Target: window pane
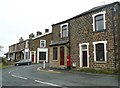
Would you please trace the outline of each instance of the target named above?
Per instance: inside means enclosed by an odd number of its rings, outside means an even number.
[[[65,26],[62,26],[62,37],[68,37],[67,25],[63,25]]]
[[[105,60],[104,53],[105,53],[104,50],[104,44],[102,43],[98,44],[96,44],[96,61],[104,61]]]
[[[99,15],[95,17],[95,27],[96,31],[104,30],[104,24],[103,15]]]
[[[87,45],[82,45],[82,49],[87,49]]]
[[[104,30],[104,25],[103,20],[99,20],[101,21],[96,21],[96,31]]]
[[[46,60],[46,52],[39,52],[39,60]]]
[[[45,41],[40,41],[40,47],[45,47]]]
[[[103,14],[99,15],[95,17],[96,20],[100,20],[103,19]]]
[[[53,60],[57,60],[57,47],[56,47],[54,48],[53,49]]]

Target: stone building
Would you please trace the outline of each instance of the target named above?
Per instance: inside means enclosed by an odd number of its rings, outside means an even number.
[[[47,62],[49,62],[49,55],[50,57],[49,53],[50,55],[49,51],[50,53],[49,46],[50,42],[51,44],[52,32],[49,32],[49,29],[45,29],[45,33],[43,35],[42,32],[37,31],[39,32],[36,33],[36,37],[33,33],[29,35],[29,50],[30,54],[29,52],[30,56],[30,60],[33,62],[31,63],[38,63],[45,60]]]
[[[67,56],[70,54],[71,67],[82,68],[117,68],[115,67],[119,65],[118,64],[120,56],[119,51],[120,53],[120,42],[119,44],[120,36],[120,2],[115,2],[113,3],[96,7],[93,8],[87,11],[76,16],[66,20],[52,25],[52,29],[53,33],[52,42],[50,45],[50,66],[59,68],[60,67],[66,67],[67,63]]]
[[[25,44],[26,40],[23,40],[22,36],[19,40],[19,42],[10,46],[9,45],[9,50],[5,55],[7,56],[8,60],[12,60],[11,61],[24,59],[24,54]]]
[[[70,49],[71,63],[74,64],[72,63],[76,64],[76,67],[80,67],[97,68],[116,68],[117,65],[119,61],[119,55],[120,43],[119,45],[120,36],[119,38],[120,32],[120,4],[119,2],[115,2],[113,3],[96,7],[88,11],[81,14],[70,19],[70,40]]]
[[[69,54],[69,27],[68,29],[69,24],[68,21],[63,22],[57,23],[52,25],[52,33],[53,33],[52,37],[52,41],[50,45],[50,67],[59,68],[63,68],[61,69],[67,68],[67,57]]]

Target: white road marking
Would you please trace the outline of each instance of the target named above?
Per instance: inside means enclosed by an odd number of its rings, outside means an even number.
[[[56,84],[45,82],[37,80],[34,81],[36,82],[49,85],[54,86],[59,86],[59,87],[61,86]]]
[[[17,69],[13,70],[12,70],[8,72],[9,74],[14,71],[17,70]]]
[[[12,70],[8,72],[10,73],[9,74],[14,71],[16,70]]]
[[[27,79],[29,78],[21,77],[22,76],[11,75],[14,77],[26,80]]]

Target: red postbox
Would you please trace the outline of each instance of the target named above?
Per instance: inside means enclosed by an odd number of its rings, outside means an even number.
[[[67,68],[70,69],[71,67],[70,56],[69,54],[67,57]]]

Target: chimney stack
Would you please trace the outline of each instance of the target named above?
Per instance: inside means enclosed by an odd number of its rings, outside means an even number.
[[[37,36],[42,35],[42,32],[38,31],[37,32]]]
[[[45,29],[45,33],[48,33],[49,31],[49,29]]]
[[[20,37],[19,42],[23,42],[24,41],[22,37]]]
[[[32,33],[30,34],[29,35],[29,39],[32,39],[34,36],[34,34]]]

